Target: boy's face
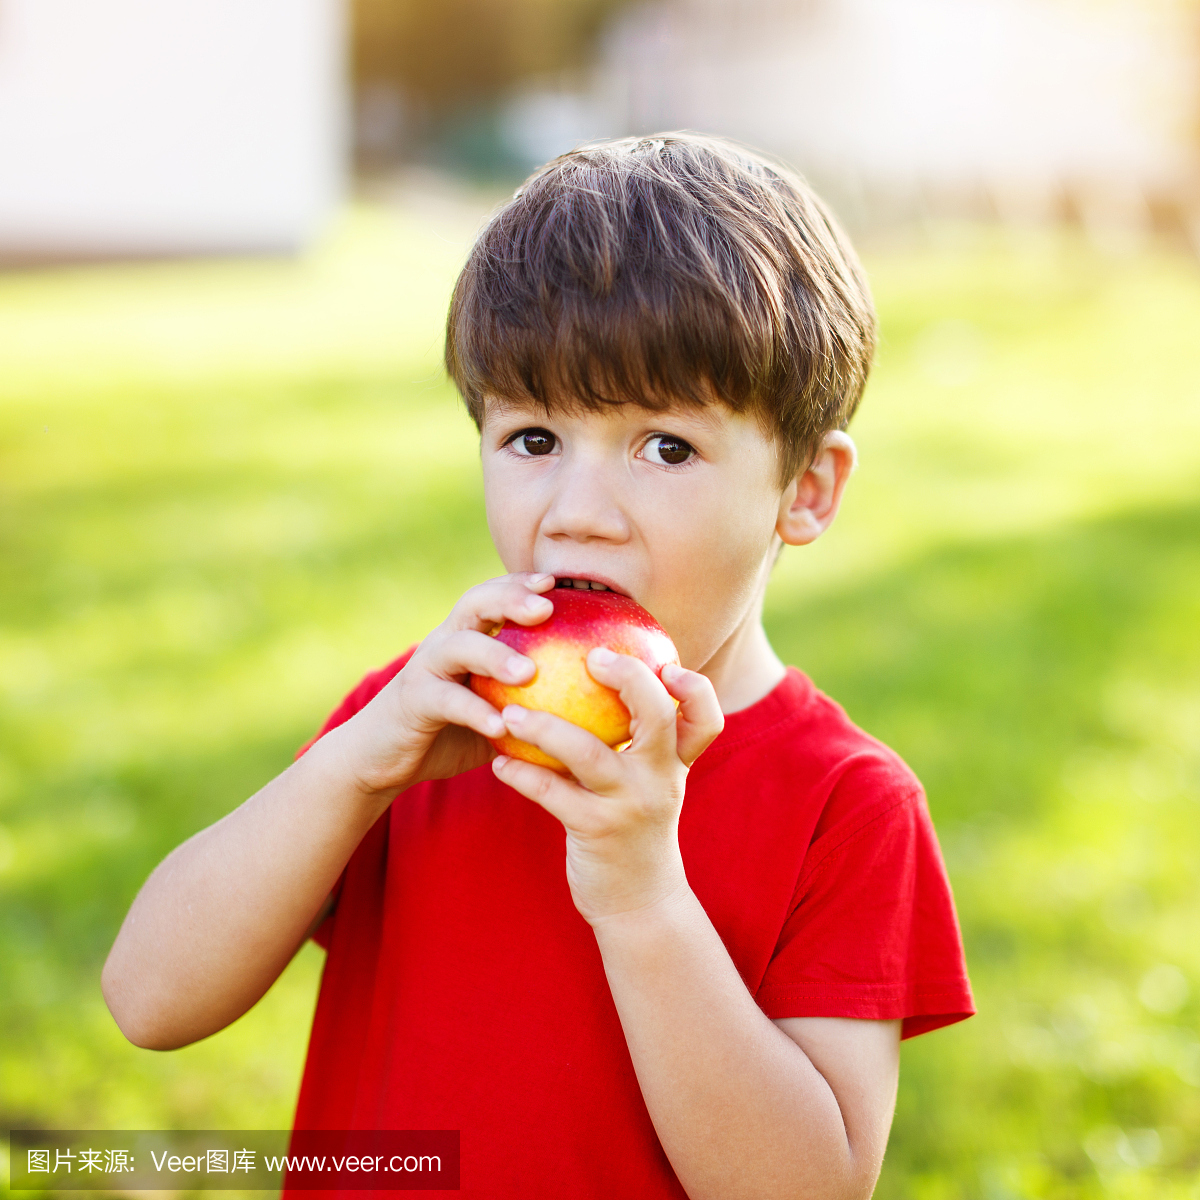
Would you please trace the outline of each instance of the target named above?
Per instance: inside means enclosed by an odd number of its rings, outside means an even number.
[[[680,406],[658,413],[627,404],[599,413],[566,410],[548,415],[540,408],[489,400],[480,432],[488,526],[502,561],[510,572],[534,571],[607,584],[643,605],[673,637],[684,667],[700,670],[755,610],[773,558],[782,496],[776,446],[757,420],[715,402],[702,409]]]

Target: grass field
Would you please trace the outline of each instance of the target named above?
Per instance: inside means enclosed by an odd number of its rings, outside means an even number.
[[[1194,263],[1155,254],[1105,260],[1069,237],[1018,241],[992,231],[942,227],[911,248],[878,248],[867,256],[885,330],[878,367],[854,428],[863,462],[837,527],[818,545],[783,558],[767,612],[776,646],[910,761],[925,781],[956,891],[980,1013],[971,1022],[906,1043],[898,1114],[879,1196],[886,1199],[1200,1198],[1200,400],[1200,273]],[[137,886],[170,847],[232,807],[282,767],[349,685],[425,632],[466,586],[499,570],[483,523],[473,432],[438,370],[441,313],[472,227],[466,216],[356,208],[313,255],[294,261],[115,266],[0,276],[0,1116],[6,1127],[279,1128],[289,1124],[322,955],[306,947],[263,1003],[225,1033],[162,1056],[127,1046],[98,994],[99,967]]]

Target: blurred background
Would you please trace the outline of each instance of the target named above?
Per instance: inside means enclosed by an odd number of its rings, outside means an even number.
[[[158,1055],[126,1045],[99,997],[99,968],[135,891],[161,856],[277,774],[356,680],[424,634],[467,586],[500,570],[484,526],[474,434],[439,366],[443,312],[457,269],[485,215],[532,166],[586,138],[684,127],[731,135],[783,155],[814,181],[856,236],[882,313],[879,361],[853,429],[863,460],[836,528],[816,545],[783,557],[772,586],[767,619],[775,646],[907,758],[925,781],[956,891],[980,1015],[905,1045],[899,1107],[878,1197],[914,1200],[1200,1199],[1200,8],[1194,0],[361,0],[0,0],[0,1123],[6,1128],[286,1128],[290,1121],[323,956],[308,945],[261,1004],[229,1030],[183,1051]]]

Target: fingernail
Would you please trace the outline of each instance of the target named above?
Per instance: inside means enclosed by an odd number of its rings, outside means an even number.
[[[505,662],[505,672],[512,681],[516,682],[527,678],[534,672],[535,666],[532,660],[526,657],[513,656]]]
[[[530,580],[530,586],[540,586],[555,579],[554,575],[545,573],[533,575]]]
[[[505,724],[509,727],[520,724],[524,719],[526,715],[526,710],[519,706],[515,705],[508,705],[502,711],[502,716]]]
[[[678,677],[682,670],[682,668],[676,664],[672,663],[667,663],[661,669],[659,677],[665,681],[669,679]]]
[[[591,651],[589,656],[591,660],[599,665],[608,665],[615,661],[617,655],[611,650],[605,647],[596,647]]]
[[[485,723],[488,736],[497,737],[502,736],[506,731],[506,727],[503,720],[498,716],[489,717]]]
[[[501,755],[497,755],[492,761],[492,766],[494,771],[499,771],[508,763],[509,759],[507,756]]]
[[[527,610],[534,611],[540,610],[552,603],[545,597],[538,595],[530,595],[525,599],[524,606]]]

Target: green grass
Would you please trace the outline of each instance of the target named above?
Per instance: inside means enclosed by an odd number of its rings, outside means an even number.
[[[1200,1156],[1200,638],[1200,277],[1192,263],[1161,256],[1103,260],[1069,237],[1027,246],[986,231],[942,230],[937,241],[868,255],[885,330],[878,368],[854,428],[864,463],[832,534],[779,564],[767,616],[776,645],[912,763],[925,780],[956,890],[980,1012],[971,1022],[906,1043],[898,1112],[880,1198],[1196,1197]],[[295,1095],[322,954],[307,947],[264,1001],[225,1033],[166,1056],[129,1048],[99,998],[98,969],[137,886],[170,847],[232,807],[283,766],[351,683],[426,631],[465,587],[499,568],[482,517],[473,432],[437,369],[442,312],[471,222],[357,209],[316,253],[299,261],[102,267],[0,276],[0,964],[0,1120],[48,1127],[287,1127]]]
[[[926,783],[956,891],[980,1015],[968,1023],[906,1045],[903,1090],[880,1197],[1180,1195],[1200,1164],[1200,1006],[1183,991],[1200,979],[1197,861],[1200,773],[1200,503],[1076,524],[1044,535],[939,550],[856,589],[771,614],[776,644],[800,662],[865,725],[902,750]],[[1120,1153],[1148,1162],[1133,1172]]]

